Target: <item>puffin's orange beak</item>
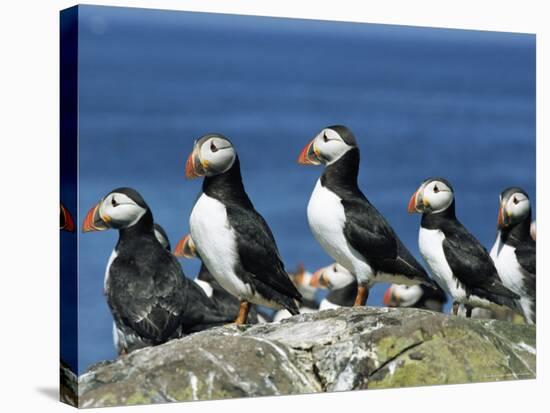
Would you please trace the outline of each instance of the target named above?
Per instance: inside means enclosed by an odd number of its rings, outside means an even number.
[[[304,276],[305,272],[304,268],[302,264],[300,264],[297,270],[292,277],[292,279],[293,283],[297,286],[301,286],[304,282]],[[310,282],[311,284],[311,279]]]
[[[190,259],[197,256],[195,245],[190,235],[191,234],[187,234],[178,242],[174,250],[174,255],[178,257],[182,257]]]
[[[204,166],[200,160],[199,154],[198,152],[198,148],[195,143],[193,150],[189,156],[186,162],[186,179],[193,179],[205,175],[205,170]]]
[[[417,208],[418,200],[417,201],[419,189],[411,196],[409,203],[408,204],[408,213],[412,213],[419,212]]]
[[[497,228],[503,228],[506,226],[504,222],[504,206],[503,208],[502,204],[498,210]]]
[[[108,221],[104,220],[100,215],[99,211],[99,207],[101,203],[101,201],[89,210],[84,220],[82,230],[83,232],[100,231],[109,229]]]
[[[70,232],[74,232],[75,228],[74,221],[72,217],[68,211],[64,206],[63,204],[60,204],[60,229],[66,231]]]
[[[318,270],[312,275],[309,285],[312,287],[317,288],[326,288],[328,284],[327,283],[323,275],[324,273],[325,268],[322,268]]]
[[[317,288],[319,287],[319,283],[322,271],[322,269],[318,270],[312,275],[309,285],[312,287]]]
[[[390,307],[395,305],[393,294],[393,289],[391,285],[384,293],[383,302],[384,305]]]
[[[314,145],[315,139],[312,139],[302,150],[298,158],[298,163],[302,165],[318,165],[322,163],[319,158],[319,154]]]

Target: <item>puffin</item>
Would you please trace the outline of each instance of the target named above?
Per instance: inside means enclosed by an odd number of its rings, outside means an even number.
[[[314,285],[312,273],[306,270],[303,264],[299,264],[296,270],[289,274],[293,282],[302,296],[302,301],[299,310],[301,314],[316,312],[319,310],[319,303],[315,300],[315,296],[318,289],[318,285]],[[287,310],[279,310],[274,314],[273,321],[277,322],[292,316]]]
[[[445,292],[440,288],[436,290],[430,289],[422,285],[408,285],[391,284],[384,293],[383,302],[385,306],[392,307],[409,307],[429,310],[439,312],[443,312],[443,307],[447,300]]]
[[[515,309],[515,301],[519,296],[504,286],[501,282],[494,264],[486,249],[479,242],[462,224],[456,217],[454,189],[445,178],[429,178],[423,182],[410,199],[408,206],[408,213],[422,213],[419,235],[419,248],[421,254],[441,288],[453,299],[453,314],[457,315],[460,303],[465,305],[467,317],[471,317],[473,307],[490,308],[494,304],[506,306]]]
[[[340,264],[333,263],[316,271],[314,274],[311,282],[313,286],[319,286],[319,288],[327,288],[330,293],[320,302],[319,310],[329,309],[343,307],[350,307],[354,305],[357,292],[358,285],[356,277]]]
[[[201,288],[210,299],[214,301],[222,313],[230,319],[233,316],[239,311],[240,303],[239,299],[229,293],[224,289],[220,285],[208,270],[201,259],[201,265],[197,276],[194,280]],[[174,250],[174,256],[190,259],[195,258],[200,258],[190,234],[187,234],[178,242]],[[265,319],[258,314],[253,305],[248,315],[248,324],[255,324],[259,322],[265,322]]]
[[[255,209],[245,190],[241,174],[239,158],[234,146],[229,139],[218,133],[203,135],[196,141],[186,163],[186,175],[188,179],[204,176],[201,193],[194,206],[189,219],[191,235],[198,253],[211,274],[223,288],[240,300],[240,309],[234,324],[245,324],[252,303],[276,309],[286,309],[293,315],[300,313],[297,304],[302,298],[286,271],[271,230],[265,220]]]
[[[70,232],[74,232],[75,230],[74,220],[69,212],[61,202],[60,204],[60,230]]]
[[[496,240],[491,250],[490,254],[496,266],[500,279],[504,285],[520,297],[517,303],[528,324],[536,324],[536,242],[531,234],[531,207],[528,194],[522,189],[518,187],[511,187],[504,190],[500,195],[500,205],[497,224],[498,230]]]
[[[114,345],[117,350],[117,355],[123,355],[127,353],[129,348],[133,348],[140,344],[136,341],[137,337],[133,335],[126,336],[122,330],[118,328],[115,322],[113,320],[113,326],[112,330],[113,340]],[[154,223],[154,234],[156,238],[163,247],[169,251],[171,251],[170,241],[164,229],[158,223]]]
[[[362,306],[367,302],[369,289],[374,283],[383,282],[406,284],[422,284],[435,288],[434,282],[401,241],[385,218],[369,201],[360,189],[357,180],[359,171],[360,155],[356,140],[350,129],[341,125],[325,127],[304,147],[299,156],[298,163],[304,165],[325,165],[324,172],[318,180],[312,194],[307,207],[307,215],[310,228],[316,239],[326,252],[336,261],[358,278],[358,289],[354,306]]]
[[[122,345],[124,354],[139,348],[161,344],[171,339],[228,322],[198,286],[186,278],[177,260],[155,237],[153,215],[150,209],[140,194],[132,188],[122,187],[111,191],[89,210],[83,223],[82,232],[101,231],[111,229],[119,230],[119,239],[108,261],[104,281],[104,292],[117,329],[126,340]]]

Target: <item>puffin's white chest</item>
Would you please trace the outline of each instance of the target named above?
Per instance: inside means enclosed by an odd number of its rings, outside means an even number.
[[[429,267],[433,276],[438,284],[449,294],[450,294],[456,302],[466,296],[465,291],[454,276],[452,271],[446,259],[443,248],[443,243],[445,236],[443,232],[437,229],[426,229],[421,227],[419,233],[419,249],[422,256]]]
[[[357,276],[361,282],[367,282],[372,276],[372,269],[364,260],[348,243],[345,237],[344,232],[345,221],[346,221],[344,208],[341,202],[341,198],[327,188],[323,187],[319,178],[308,204],[307,213],[310,228],[316,239],[322,247],[334,260],[342,265]]]
[[[236,236],[227,218],[227,212],[224,204],[206,194],[202,194],[195,204],[190,217],[190,233],[201,258],[211,273],[224,289],[236,296],[243,298],[246,292],[247,288],[234,271],[237,263],[238,258]]]
[[[515,255],[516,248],[502,242],[499,233],[496,240],[491,250],[490,254],[495,264],[499,276],[503,284],[509,289],[519,295],[523,295],[523,273]]]
[[[115,249],[114,248],[108,260],[104,276],[104,292],[107,293],[108,289],[108,284],[110,272],[110,268],[113,262],[117,257],[118,255]]]
[[[502,242],[499,233],[490,253],[493,260],[499,276],[504,286],[522,297],[518,301],[529,323],[534,323],[534,318],[533,308],[534,302],[533,298],[526,294],[524,282],[524,277],[529,276],[520,265],[517,259],[516,252],[516,248]]]

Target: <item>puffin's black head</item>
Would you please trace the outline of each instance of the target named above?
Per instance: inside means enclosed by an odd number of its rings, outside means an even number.
[[[201,176],[212,176],[221,174],[229,170],[235,161],[236,157],[236,152],[234,147],[230,140],[220,134],[213,133],[205,135],[195,141],[193,149],[186,162],[186,178],[191,179]]]
[[[340,125],[333,125],[325,128],[303,148],[298,158],[298,163],[305,165],[317,165],[321,164],[328,165],[334,162],[343,156],[347,152],[353,148],[357,148],[357,144],[354,135],[347,127]]]
[[[149,210],[147,205],[139,193],[133,189],[129,188],[119,188],[112,191],[103,198],[98,204],[91,208],[87,214],[83,224],[83,232],[96,231],[102,231],[110,228],[119,229],[129,228],[137,223]]]
[[[164,230],[159,224],[155,223],[154,226],[154,232],[155,236],[162,246],[169,251],[171,251],[171,247],[168,236]]]
[[[454,200],[454,191],[450,183],[445,178],[429,178],[423,182],[410,199],[408,206],[408,212],[412,213],[416,212],[426,214],[438,213],[444,211],[452,205]]]
[[[531,209],[530,202],[528,195],[524,190],[518,187],[511,187],[504,190],[500,195],[499,202],[500,200],[500,205],[498,217],[498,228],[501,229],[517,224],[527,218],[530,218]]]
[[[60,204],[60,230],[71,232],[74,232],[75,228],[74,223],[74,221],[71,215],[67,209],[65,208],[63,204]]]

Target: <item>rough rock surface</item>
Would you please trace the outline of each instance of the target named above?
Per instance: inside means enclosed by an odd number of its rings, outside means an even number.
[[[75,373],[70,369],[69,365],[62,360],[60,360],[60,401],[70,405],[76,407],[78,403],[77,390],[78,392],[78,379]]]
[[[535,327],[492,320],[470,320],[417,309],[361,308],[342,308],[296,316],[277,323],[241,327],[229,326],[216,328],[173,341],[157,347],[138,350],[113,362],[105,362],[93,367],[79,379],[80,407],[92,407],[177,401],[307,393],[364,389],[535,378]]]

